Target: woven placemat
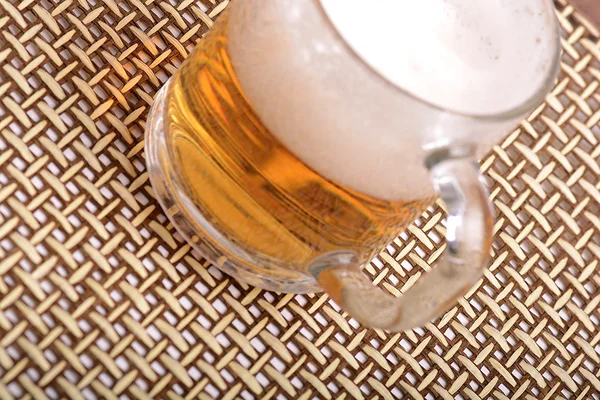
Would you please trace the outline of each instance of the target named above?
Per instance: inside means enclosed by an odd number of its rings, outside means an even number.
[[[564,53],[561,77],[547,101],[482,162],[498,212],[493,262],[483,281],[457,307],[427,327],[398,335],[359,327],[322,294],[294,296],[266,292],[232,281],[191,251],[175,232],[155,201],[145,168],[142,133],[153,96],[226,6],[228,1],[78,0],[0,0],[0,399],[19,398],[283,398],[470,398],[597,398],[600,391],[600,281],[596,273],[600,251],[600,128],[600,48],[597,31],[562,0],[556,3],[562,28]],[[379,284],[396,293],[411,284],[443,250],[444,216],[440,208],[432,208],[366,270]]]

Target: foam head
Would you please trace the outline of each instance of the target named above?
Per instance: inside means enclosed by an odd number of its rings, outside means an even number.
[[[367,3],[361,0],[321,0],[322,5],[335,26],[350,46],[366,62],[392,83],[414,95],[443,108],[470,114],[493,114],[508,111],[525,103],[543,84],[553,66],[556,38],[552,33],[555,26],[550,2],[543,0],[429,0],[425,1],[403,0],[371,0]]]
[[[317,172],[346,186],[378,198],[405,200],[419,199],[434,194],[424,162],[428,148],[453,143],[472,143],[480,157],[514,127],[527,110],[508,119],[495,120],[470,118],[464,115],[498,114],[520,106],[538,92],[551,76],[557,54],[558,38],[551,0],[369,0],[243,0],[232,6],[229,28],[231,59],[243,89],[266,126],[287,148]],[[440,108],[457,112],[442,112]]]

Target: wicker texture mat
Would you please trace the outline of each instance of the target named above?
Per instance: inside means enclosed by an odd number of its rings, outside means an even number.
[[[433,398],[597,398],[600,391],[600,281],[596,273],[600,251],[600,128],[600,48],[597,32],[566,3],[556,3],[564,34],[562,74],[554,91],[540,108],[483,161],[498,214],[493,262],[484,280],[454,310],[425,328],[397,335],[362,328],[343,314],[322,294],[297,296],[268,293],[230,280],[195,254],[179,239],[154,200],[144,164],[143,129],[152,97],[228,3],[206,0],[205,8],[195,1],[109,0],[0,0],[0,398],[193,398]],[[443,251],[443,212],[437,208],[430,210],[367,269],[377,282],[395,293],[411,284]]]

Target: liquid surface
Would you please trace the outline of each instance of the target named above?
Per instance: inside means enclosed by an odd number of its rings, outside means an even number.
[[[368,64],[394,84],[420,98],[444,108],[471,114],[494,114],[510,110],[523,104],[540,88],[548,75],[555,55],[556,33],[554,29],[552,3],[545,0],[428,0],[424,1],[406,0],[372,0],[366,3],[362,0],[320,0],[330,19],[346,41]]]
[[[383,201],[359,193],[322,177],[285,148],[263,124],[241,89],[228,54],[227,25],[229,14],[225,13],[192,53],[175,76],[167,94],[166,138],[181,196],[194,205],[213,227],[230,241],[257,258],[276,262],[301,271],[311,259],[325,252],[342,249],[354,249],[363,261],[398,235],[401,229],[414,220],[433,199],[427,198],[417,202]]]

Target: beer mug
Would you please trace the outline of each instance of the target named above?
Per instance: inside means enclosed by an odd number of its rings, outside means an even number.
[[[484,2],[457,0],[415,1],[379,0],[371,6],[355,0],[242,0],[231,4],[155,98],[147,125],[145,145],[149,175],[158,200],[175,227],[190,245],[224,272],[251,285],[280,292],[301,293],[323,290],[359,323],[395,332],[421,326],[447,310],[481,278],[492,241],[493,211],[476,161],[544,99],[556,76],[560,50],[558,29],[551,0],[491,0]],[[438,262],[403,295],[397,298],[379,290],[360,270],[440,196],[447,210],[446,247]]]

